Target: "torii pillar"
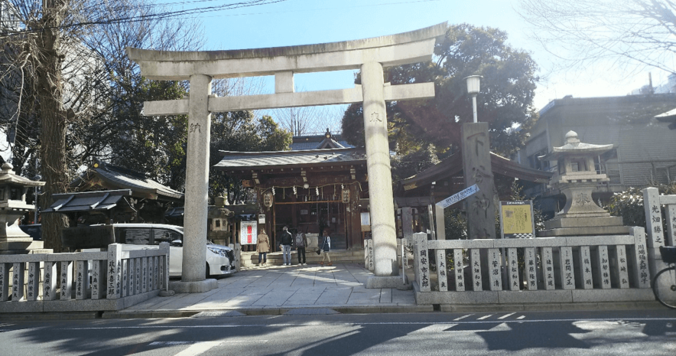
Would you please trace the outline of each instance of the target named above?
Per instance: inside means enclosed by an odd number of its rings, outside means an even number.
[[[371,227],[374,242],[375,274],[367,280],[367,289],[401,285],[401,277],[397,277],[396,237],[385,102],[434,97],[434,83],[418,83],[392,86],[384,82],[383,68],[431,60],[436,38],[445,35],[447,28],[445,23],[401,34],[360,40],[300,46],[224,51],[180,52],[156,51],[127,48],[128,56],[140,65],[141,72],[147,79],[164,80],[190,80],[190,95],[188,100],[153,101],[144,103],[144,115],[189,115],[184,226],[185,226],[182,281],[172,283],[171,288],[178,292],[202,292],[216,287],[215,280],[205,279],[208,172],[210,132],[210,113],[293,107],[344,104],[363,102],[370,201]],[[361,69],[362,85],[347,89],[295,93],[293,75],[299,73]],[[257,76],[275,75],[275,94],[217,98],[210,95],[211,79]]]

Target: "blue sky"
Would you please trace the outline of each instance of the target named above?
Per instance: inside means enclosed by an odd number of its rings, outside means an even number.
[[[570,94],[579,97],[625,95],[649,81],[647,72],[627,76],[622,73],[605,73],[602,68],[591,68],[585,71],[569,72],[554,71],[557,60],[543,50],[539,44],[529,39],[530,27],[517,13],[519,4],[517,0],[476,0],[470,1],[448,0],[288,0],[276,4],[205,14],[200,17],[208,50],[272,47],[331,42],[373,37],[409,31],[444,22],[451,24],[466,23],[478,26],[496,27],[507,32],[510,46],[529,51],[540,67],[540,75],[543,79],[536,90],[535,107],[540,109],[550,101]],[[352,73],[338,73],[334,75],[309,75],[296,77],[296,85],[301,90],[318,90],[350,87],[352,83]],[[197,5],[215,5],[233,2],[235,0],[207,0]],[[655,85],[665,80],[664,74],[652,72]],[[176,7],[191,6],[189,1],[186,5],[171,5]],[[168,3],[178,0],[160,0]]]

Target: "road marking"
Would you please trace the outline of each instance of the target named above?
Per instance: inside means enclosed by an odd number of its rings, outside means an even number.
[[[498,318],[498,320],[502,320],[507,318],[515,314],[515,312],[512,313],[508,314],[507,314],[503,316]]]
[[[192,345],[178,353],[174,356],[192,356],[199,355],[223,343],[219,341],[220,342],[199,342]]]
[[[466,318],[474,314],[468,314],[463,316],[462,316],[455,319],[454,320],[454,321],[458,321]]]
[[[212,325],[154,325],[132,326],[95,327],[64,328],[60,330],[79,330],[83,331],[90,330],[111,330],[134,329],[188,329],[219,328],[268,327],[274,328],[287,327],[309,327],[314,325],[307,323],[300,324],[284,323],[277,323],[275,324],[246,324],[224,325],[220,324]],[[581,318],[575,319],[571,318],[563,319],[539,319],[517,320],[505,320],[500,323],[547,323],[587,321],[592,322],[607,321],[611,322],[626,321],[637,321],[641,322],[652,321],[675,321],[676,317],[665,318],[661,317],[655,318],[645,317],[643,318],[601,318],[595,319]],[[342,325],[347,326],[374,325],[424,325],[447,324],[494,324],[499,323],[493,320],[480,320],[470,321],[460,321],[438,322],[383,322],[321,323],[321,325],[330,326]],[[490,315],[481,318],[491,317]]]
[[[149,344],[149,346],[166,346],[185,345],[199,343],[194,341],[154,341]],[[228,345],[237,344],[251,344],[252,340],[225,340],[220,342],[222,343],[227,342]],[[261,340],[256,338],[255,343],[266,343],[270,340],[265,339]]]
[[[525,318],[527,316],[524,315],[522,315],[516,318],[517,320],[521,320]]]
[[[440,333],[445,331],[453,326],[458,325],[456,324],[432,324],[420,329],[414,331],[409,333],[408,335],[422,334],[435,333]]]
[[[493,315],[491,314],[478,318],[476,319],[478,320],[484,320],[491,317]]]

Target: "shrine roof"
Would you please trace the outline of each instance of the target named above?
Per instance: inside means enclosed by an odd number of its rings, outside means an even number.
[[[655,119],[660,122],[670,123],[669,128],[673,130],[676,129],[676,108],[671,110],[655,116]]]
[[[220,151],[223,157],[214,167],[224,170],[250,169],[279,168],[309,166],[319,166],[339,163],[352,164],[364,163],[366,159],[364,150],[353,148],[327,148],[325,149],[282,151],[246,152],[234,151]]]
[[[73,193],[54,194],[52,198],[56,201],[50,207],[42,211],[42,213],[60,213],[71,212],[94,211],[105,211],[116,207],[125,196],[131,196],[131,190],[127,189],[121,190],[99,191]]]
[[[327,133],[320,135],[294,136],[293,141],[290,146],[290,150],[307,150],[329,148],[351,148],[355,147],[349,144],[343,139],[341,135],[332,135],[327,129]]]
[[[146,177],[143,174],[119,167],[106,164],[95,164],[94,167],[90,168],[71,184],[71,186],[80,186],[84,185],[98,177],[102,181],[112,189],[131,189],[133,197],[139,194],[144,195],[150,195],[156,199],[163,198],[173,200],[177,200],[182,198],[183,194]]]
[[[435,181],[439,180],[460,174],[463,170],[462,153],[459,151],[451,156],[444,159],[439,163],[401,181],[405,190],[410,190],[425,186]],[[490,154],[493,173],[515,178],[536,183],[548,183],[552,173],[529,168],[521,165],[506,158],[491,152]]]

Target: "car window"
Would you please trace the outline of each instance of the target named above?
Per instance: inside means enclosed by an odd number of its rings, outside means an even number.
[[[123,241],[128,244],[142,245],[146,245],[150,244],[151,228],[125,228],[122,232]]]
[[[173,241],[178,240],[182,240],[183,235],[173,230],[167,229],[159,229],[157,228],[153,230],[154,232],[154,239],[153,244],[158,245],[163,242],[171,243]]]

